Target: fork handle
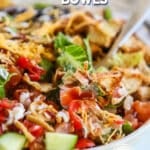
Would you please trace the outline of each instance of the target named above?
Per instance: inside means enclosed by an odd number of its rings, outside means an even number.
[[[114,55],[118,50],[119,47],[123,45],[132,34],[139,28],[146,18],[150,12],[150,0],[139,0],[137,1],[137,5],[135,5],[135,7],[130,18],[127,23],[128,24],[125,24],[120,34],[111,48],[109,52],[106,57],[110,57]]]

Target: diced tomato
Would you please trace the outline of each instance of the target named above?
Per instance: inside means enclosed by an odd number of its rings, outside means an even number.
[[[64,107],[68,107],[71,102],[73,99],[73,98],[68,92],[64,91],[60,91],[60,101],[62,106]]]
[[[28,128],[32,127],[33,123],[27,120],[23,120],[25,121],[23,122],[26,127]]]
[[[31,65],[31,64],[28,58],[24,57],[19,57],[17,61],[17,65],[24,69],[26,69],[30,67]]]
[[[1,101],[0,99],[0,107],[7,109],[10,109],[14,107],[14,102],[12,102],[6,99],[2,99]]]
[[[4,134],[3,133],[2,126],[0,126],[0,135]]]
[[[148,120],[149,118],[150,120],[150,102],[144,102],[136,101],[135,103],[134,101],[133,108],[135,111],[136,113],[137,111],[137,116],[139,120],[140,121],[144,122]]]
[[[27,120],[24,120],[24,124],[32,135],[38,138],[39,137],[43,136],[44,132],[44,128],[39,125],[37,125]]]
[[[60,101],[62,106],[64,107],[68,107],[70,103],[74,100],[75,100],[79,99],[81,91],[80,87],[75,87],[71,88],[68,88],[70,89],[60,91]]]
[[[69,94],[72,95],[73,98],[79,98],[79,97],[81,93],[81,88],[79,87],[74,87],[69,90]]]
[[[114,122],[118,125],[122,125],[124,122],[124,120],[117,120]]]
[[[82,92],[80,96],[82,100],[83,99],[90,99],[88,100],[93,99],[94,99],[94,93],[92,91],[88,91],[88,89],[86,92],[86,90]]]
[[[33,74],[29,74],[30,79],[33,81],[39,81],[41,77],[39,74],[35,73]]]
[[[38,138],[39,137],[43,136],[44,132],[44,128],[38,125],[33,125],[33,126],[29,128],[29,132],[34,136]]]
[[[0,115],[0,123],[1,123],[5,122],[7,118],[5,117],[7,116]]]
[[[41,75],[42,73],[43,75],[45,71],[42,69],[44,68],[42,68],[37,65],[35,65],[31,64],[31,66],[27,69],[30,71],[31,75],[32,73],[35,74],[35,73]]]
[[[78,131],[82,129],[83,128],[82,125],[80,117],[77,115],[77,113],[79,110],[80,108],[81,110],[81,101],[77,100],[75,100],[71,102],[69,106],[69,110],[70,118],[76,131]]]
[[[8,117],[8,111],[4,109],[1,109],[0,112],[0,123],[2,123],[6,122],[6,121]]]
[[[28,58],[24,57],[19,57],[17,61],[17,65],[23,69],[27,70],[29,74],[30,79],[34,81],[36,81],[40,80],[42,74],[43,75],[45,73],[44,69],[35,64],[32,63]]]
[[[79,139],[76,145],[76,148],[80,149],[89,148],[96,146],[94,142],[92,140],[85,138],[81,138],[83,139]]]
[[[16,66],[10,65],[8,67],[8,72],[11,74],[13,74],[10,78],[6,84],[5,88],[8,89],[5,91],[10,91],[8,90],[13,88],[20,83],[22,76],[20,71]]]
[[[6,122],[7,119],[9,114],[8,111],[8,110],[13,108],[15,105],[16,101],[10,101],[7,99],[1,99],[0,102],[0,123],[2,123]]]

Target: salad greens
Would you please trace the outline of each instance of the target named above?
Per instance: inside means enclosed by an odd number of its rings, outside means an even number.
[[[77,45],[70,42],[68,37],[63,35],[62,33],[59,33],[54,42],[55,48],[59,49],[59,48],[61,49],[60,56],[58,58],[58,64],[66,70],[66,71],[70,69],[73,70],[80,68],[81,70],[83,67],[83,63],[88,60],[86,52],[82,47]]]
[[[45,74],[41,77],[41,80],[49,80],[51,74],[52,68],[53,67],[51,62],[45,58],[42,58],[42,60],[40,64],[41,67],[45,70]]]
[[[83,48],[77,45],[71,44],[73,45],[66,46],[63,50],[62,54],[58,57],[58,62],[61,67],[63,67],[71,69],[71,68],[73,69],[82,68],[83,66],[83,64],[87,59],[86,53]]]
[[[62,49],[66,46],[73,44],[72,43],[69,38],[69,37],[60,32],[60,34],[59,32],[54,41],[54,46],[57,50],[58,48]]]
[[[87,38],[88,39],[84,39],[84,43],[87,51],[87,55],[90,68],[90,70],[93,70],[94,69],[93,64],[92,55],[92,51],[89,44],[89,39]]]

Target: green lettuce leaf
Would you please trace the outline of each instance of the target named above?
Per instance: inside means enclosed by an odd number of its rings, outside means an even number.
[[[88,60],[89,64],[90,70],[93,70],[95,68],[93,66],[92,53],[89,43],[89,39],[87,37],[85,40],[84,38],[84,43],[86,48]]]
[[[57,59],[58,64],[63,68],[64,68],[65,71],[70,70],[75,70],[80,68],[81,70],[83,67],[83,63],[88,60],[88,58],[85,50],[80,46],[72,43],[68,36],[63,35],[65,34],[59,33],[56,37],[54,41],[55,48],[58,49],[59,49],[59,55]]]
[[[45,70],[45,74],[43,76],[42,74],[41,80],[45,80],[43,81],[47,80],[45,81],[49,80],[51,75],[53,66],[51,62],[47,59],[46,58],[42,58],[42,60],[40,64],[41,67]]]
[[[5,96],[5,89],[4,85],[0,85],[0,98],[4,98]]]
[[[62,33],[61,32],[59,33],[58,34],[55,39],[54,42],[54,46],[56,49],[60,48],[60,49],[64,48],[64,47],[72,44],[68,36],[66,36]]]
[[[83,66],[83,64],[86,60],[87,62],[87,56],[85,50],[81,47],[77,45],[71,44],[73,45],[66,46],[63,50],[62,54],[58,57],[58,63],[59,65],[67,70],[72,69],[74,70],[80,68],[80,70]]]

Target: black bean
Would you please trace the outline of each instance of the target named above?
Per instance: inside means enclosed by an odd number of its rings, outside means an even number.
[[[60,12],[62,13],[59,15],[65,15],[70,13],[70,9],[68,8],[62,8]]]
[[[27,9],[23,7],[9,7],[4,10],[4,11],[11,15],[15,15],[21,13],[22,13]]]
[[[37,18],[41,16],[42,14],[42,10],[36,10],[36,16],[35,14],[34,18]]]

